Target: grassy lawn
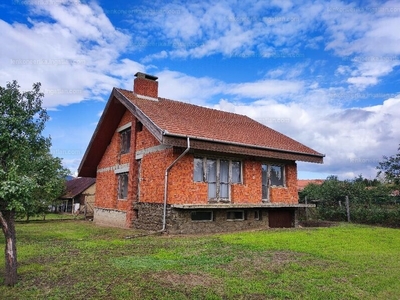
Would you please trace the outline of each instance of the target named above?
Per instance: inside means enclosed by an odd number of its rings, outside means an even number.
[[[50,220],[45,222],[17,223],[19,271],[20,279],[18,285],[12,288],[0,286],[0,299],[239,299],[400,299],[400,229],[392,229],[344,224],[336,227],[322,228],[285,229],[202,236],[156,236],[134,237],[137,231],[99,227],[87,221],[75,220]],[[4,256],[0,255],[0,277],[4,279]],[[4,238],[0,237],[1,247],[4,247]]]

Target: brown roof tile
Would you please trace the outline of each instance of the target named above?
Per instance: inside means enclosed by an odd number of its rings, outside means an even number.
[[[314,184],[319,185],[323,184],[325,180],[323,179],[300,179],[296,181],[298,182],[297,183],[298,191],[302,191],[308,184]]]
[[[157,101],[139,98],[131,91],[120,89],[115,89],[134,104],[150,119],[161,129],[168,134],[172,134],[188,136],[196,138],[213,140],[222,142],[243,144],[252,147],[260,147],[308,154],[312,155],[323,156],[322,154],[248,117],[243,115],[208,108],[172,100],[161,98]]]
[[[60,197],[60,199],[70,199],[75,197],[84,191],[96,182],[96,178],[82,177],[78,177],[80,178],[75,178],[68,181],[66,181],[66,187],[65,194]]]

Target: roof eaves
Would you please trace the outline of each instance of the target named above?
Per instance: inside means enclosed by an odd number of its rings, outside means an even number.
[[[221,140],[206,138],[202,137],[185,135],[179,134],[171,133],[164,129],[163,134],[164,136],[168,136],[181,138],[185,138],[190,137],[188,138],[199,140],[211,142],[227,144],[239,146],[243,147],[254,148],[265,150],[295,154],[305,155],[306,156],[317,157],[322,159],[326,155],[319,153],[317,154],[301,152],[302,151],[296,151],[281,149],[271,147],[267,147],[255,145],[241,143]]]
[[[90,152],[94,142],[97,137],[98,134],[102,124],[105,118],[107,110],[108,110],[111,105],[112,101],[111,100],[113,96],[115,88],[113,88],[106,105],[100,118],[97,125],[95,130],[89,143],[83,156],[80,164],[78,168],[78,177],[81,172],[87,158]]]

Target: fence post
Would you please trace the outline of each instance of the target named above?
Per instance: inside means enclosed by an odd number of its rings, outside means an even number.
[[[349,199],[347,195],[346,198],[346,205],[347,217],[347,221],[350,222],[351,222],[350,214]]]
[[[308,221],[308,209],[307,205],[308,203],[307,196],[305,196],[305,205],[306,203],[305,213],[306,221]]]

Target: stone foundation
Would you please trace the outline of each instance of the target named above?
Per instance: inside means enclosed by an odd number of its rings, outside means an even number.
[[[268,216],[271,209],[267,208],[230,208],[190,209],[173,208],[167,204],[167,218],[166,229],[168,233],[175,234],[199,234],[226,232],[231,232],[243,230],[260,229],[265,229],[269,228],[269,220]],[[163,216],[163,204],[145,203],[134,203],[134,218],[132,222],[132,227],[138,229],[156,231],[161,230],[163,226],[162,222]],[[212,220],[192,220],[191,212],[211,212]],[[291,226],[297,226],[297,214],[295,209],[290,209],[293,213],[294,219]],[[243,216],[243,219],[228,219],[228,214],[233,214],[238,213],[239,216]],[[286,208],[281,211],[288,211]]]
[[[163,204],[149,203],[135,203],[133,209],[134,207],[134,212],[135,217],[132,223],[132,227],[136,229],[141,229],[145,230],[158,231],[162,229],[163,225]],[[167,220],[170,209],[167,205]]]
[[[174,209],[171,212],[171,217],[167,225],[168,232],[175,234],[211,233],[228,232],[253,229],[264,229],[268,228],[268,214],[267,210],[259,209],[237,209],[231,210],[225,209],[203,210],[206,211],[212,211],[212,221],[192,221],[191,216],[192,210]],[[228,212],[239,212],[239,214],[243,214],[243,220],[227,219]],[[258,211],[258,219],[256,219],[256,211]],[[201,210],[193,210],[197,212]]]

